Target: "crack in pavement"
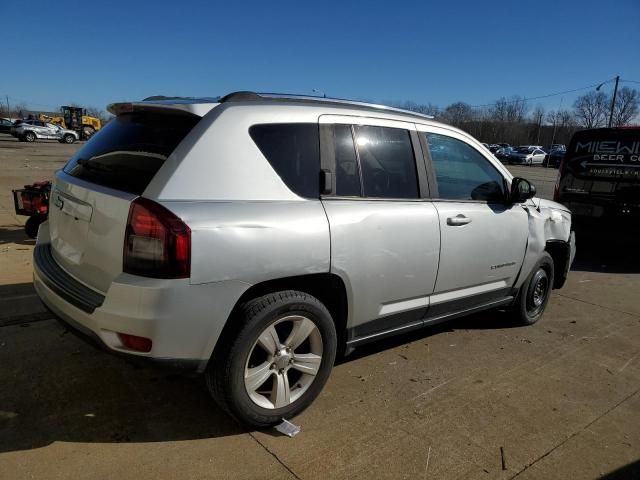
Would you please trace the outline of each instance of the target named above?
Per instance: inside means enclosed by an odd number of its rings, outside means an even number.
[[[557,292],[555,291],[553,295],[573,300],[584,303],[589,305],[596,306],[601,308],[619,313],[622,313],[631,316],[636,317],[640,317],[640,314],[630,312],[612,307],[591,302],[578,298],[577,298]]]
[[[583,427],[569,436],[564,440],[536,459],[532,462],[528,464],[521,470],[507,480],[513,480],[532,466],[549,455],[579,434],[586,430],[596,422],[607,415],[628,400],[640,392],[640,388],[639,388],[624,398],[619,402],[607,410]]]
[[[247,432],[252,439],[257,443],[269,454],[284,468],[297,480],[303,480],[295,472],[278,457],[278,455],[273,452],[265,445],[251,432]]]

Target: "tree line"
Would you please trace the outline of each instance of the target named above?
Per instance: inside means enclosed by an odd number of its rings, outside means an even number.
[[[549,110],[540,105],[531,108],[526,98],[520,96],[502,97],[492,104],[482,107],[474,107],[465,102],[456,102],[442,108],[431,103],[422,104],[411,101],[396,103],[393,106],[433,116],[437,120],[462,129],[485,143],[508,143],[512,145],[532,144],[539,145],[549,145],[553,143],[568,144],[573,133],[582,128],[607,127],[611,109],[612,97],[604,92],[593,91],[578,97],[570,108]],[[640,123],[640,93],[637,89],[622,87],[617,94],[613,110],[612,126],[617,127]]]
[[[437,120],[461,128],[485,143],[496,143],[548,145],[555,143],[567,144],[575,131],[582,128],[607,127],[610,115],[612,99],[610,95],[599,91],[592,91],[577,98],[571,108],[564,109],[546,110],[541,104],[531,108],[530,102],[523,96],[502,97],[492,104],[481,107],[474,107],[465,102],[459,101],[442,108],[432,103],[423,104],[412,101],[397,103],[390,102],[393,106],[433,116]],[[625,86],[619,89],[613,108],[612,126],[625,126],[633,124],[640,124],[640,91]],[[0,117],[17,118],[21,117],[23,112],[30,111],[26,104],[14,104],[9,112],[6,106],[0,103]],[[104,125],[112,116],[100,108],[86,107],[87,114],[101,119]]]

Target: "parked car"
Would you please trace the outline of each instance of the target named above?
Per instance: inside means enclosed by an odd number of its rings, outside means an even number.
[[[39,297],[58,318],[112,352],[202,372],[213,396],[226,411],[247,425],[261,427],[276,424],[301,412],[318,396],[329,376],[336,355],[375,340],[489,308],[509,309],[515,322],[532,325],[542,317],[552,289],[562,287],[574,254],[570,212],[559,203],[533,198],[536,188],[523,178],[515,178],[478,141],[462,131],[416,113],[357,102],[240,92],[213,101],[189,99],[113,104],[107,109],[116,116],[55,175],[48,220],[40,226],[34,254],[34,284]]]
[[[552,153],[556,151],[561,151],[566,152],[567,149],[565,144],[553,144],[549,146],[544,148],[545,152],[550,153]]]
[[[17,119],[10,128],[9,132],[12,136],[17,137],[16,133],[19,126],[23,124],[32,124],[36,121],[35,120],[31,120]]]
[[[513,151],[513,148],[509,146],[505,147],[501,147],[496,151],[494,155],[502,162],[505,163],[509,161],[510,155]]]
[[[10,134],[11,127],[13,126],[13,122],[10,119],[6,118],[0,118],[0,133],[6,134]]]
[[[65,129],[57,125],[35,120],[30,120],[20,123],[11,129],[11,133],[22,141],[33,142],[37,139],[42,139],[57,140],[61,143],[71,144],[80,139],[78,133],[72,130]]]
[[[540,149],[535,147],[525,146],[521,146],[512,151],[509,155],[509,163],[514,164],[522,164],[530,166],[534,164],[542,164],[546,155],[544,151]]]
[[[566,154],[560,168],[554,198],[566,203],[577,218],[579,224],[597,229],[610,228],[619,231],[639,230],[640,220],[640,127],[622,127],[620,128],[607,128],[589,129],[576,132],[571,140]]]
[[[566,154],[566,150],[556,149],[545,155],[545,158],[543,164],[544,166],[559,167]]]

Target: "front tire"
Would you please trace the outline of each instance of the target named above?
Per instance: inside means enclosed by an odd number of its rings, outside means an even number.
[[[68,144],[72,144],[75,142],[75,138],[73,135],[69,134],[65,134],[63,138],[64,143]]]
[[[554,266],[553,259],[548,253],[544,252],[542,256],[521,288],[513,311],[515,319],[518,323],[525,325],[532,325],[538,321],[542,316],[548,303],[554,282]]]
[[[211,359],[205,375],[210,392],[219,405],[228,413],[244,424],[260,428],[271,426],[281,422],[283,418],[292,418],[308,407],[320,393],[329,376],[335,360],[337,345],[337,337],[333,320],[327,309],[318,299],[304,292],[288,290],[268,294],[250,301],[241,307],[237,316],[229,320],[238,324],[225,334]]]

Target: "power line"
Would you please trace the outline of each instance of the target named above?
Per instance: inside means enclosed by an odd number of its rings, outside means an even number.
[[[519,99],[502,102],[497,102],[488,104],[476,105],[471,106],[471,108],[478,108],[494,106],[500,104],[507,104],[525,102],[532,100],[536,100],[545,98],[549,98],[555,96],[563,95],[593,88],[613,81],[613,78],[604,82],[597,83],[587,86],[565,91],[557,92],[539,96],[531,97],[523,97]]]

